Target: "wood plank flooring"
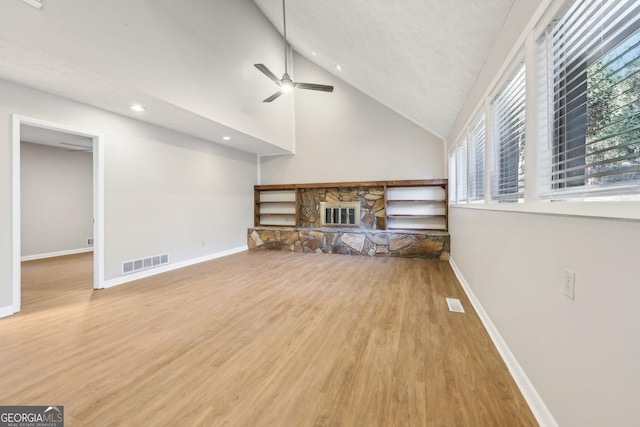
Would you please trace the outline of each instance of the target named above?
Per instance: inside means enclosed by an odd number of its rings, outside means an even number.
[[[91,254],[23,263],[23,312],[0,320],[0,404],[64,405],[67,426],[528,426],[538,425],[446,262],[404,259],[257,251],[238,254],[105,290],[91,290]],[[467,314],[449,313],[444,297],[460,297]]]

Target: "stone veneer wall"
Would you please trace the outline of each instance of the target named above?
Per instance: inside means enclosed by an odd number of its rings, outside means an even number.
[[[384,199],[384,187],[344,187],[340,188],[310,188],[301,190],[301,216],[300,227],[317,228],[321,226],[320,207],[320,202],[360,202],[360,228],[365,229],[375,229],[382,230],[386,229],[386,215]]]
[[[264,249],[290,251],[373,256],[384,256],[449,260],[450,236],[445,232],[419,233],[382,231],[371,231],[355,229],[314,229],[258,227],[248,229],[248,245],[250,250],[260,250]]]

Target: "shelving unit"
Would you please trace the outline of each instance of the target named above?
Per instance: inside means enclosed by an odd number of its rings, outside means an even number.
[[[295,226],[298,222],[298,200],[297,196],[298,192],[294,189],[281,189],[279,190],[255,190],[255,199],[254,224],[257,226]]]
[[[423,186],[397,187],[387,187],[386,198],[387,230],[447,230],[447,204],[445,186]]]
[[[448,231],[448,222],[447,179],[436,179],[434,180],[410,180],[322,183],[279,185],[260,185],[254,187],[255,202],[254,213],[254,226],[271,226],[294,227],[300,226],[301,197],[300,193],[302,189],[321,188],[366,187],[384,187],[384,193],[386,230],[427,231],[431,230]]]

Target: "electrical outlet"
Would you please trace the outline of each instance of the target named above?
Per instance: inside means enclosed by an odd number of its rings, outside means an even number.
[[[575,298],[575,272],[569,269],[565,269],[564,274],[564,295],[573,301]]]

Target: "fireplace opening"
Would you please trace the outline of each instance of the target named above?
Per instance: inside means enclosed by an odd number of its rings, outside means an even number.
[[[360,227],[360,202],[338,202],[334,203],[326,202],[321,202],[320,207],[321,225],[323,226]]]

